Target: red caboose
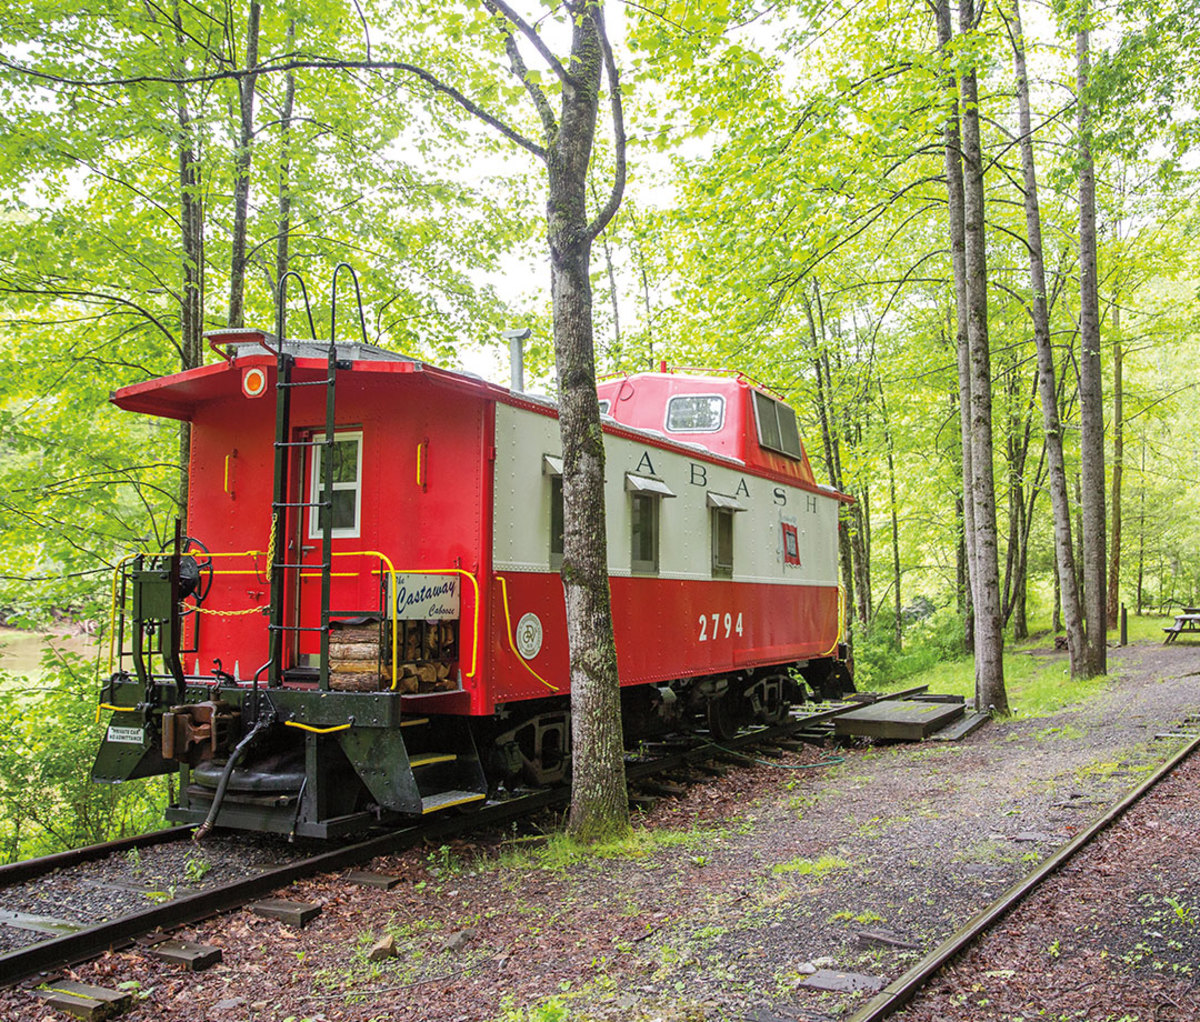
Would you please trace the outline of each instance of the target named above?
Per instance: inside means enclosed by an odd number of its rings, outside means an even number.
[[[133,604],[115,639],[115,670],[101,700],[114,713],[93,774],[106,781],[180,769],[180,803],[168,810],[172,819],[322,836],[354,830],[387,814],[417,813],[485,798],[490,786],[561,779],[569,759],[569,677],[561,565],[563,522],[559,429],[555,404],[363,344],[285,343],[253,330],[214,333],[226,357],[212,365],[121,389],[112,398],[119,407],[192,423],[187,549],[123,566],[117,602]],[[815,482],[791,408],[742,377],[664,372],[605,381],[599,388],[607,456],[606,500],[610,580],[627,739],[703,724],[722,736],[751,720],[778,720],[799,692],[798,672],[824,695],[849,685],[838,657],[837,507],[843,496]]]

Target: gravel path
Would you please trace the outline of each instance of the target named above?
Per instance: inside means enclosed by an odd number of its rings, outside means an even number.
[[[852,749],[840,765],[803,769],[826,754],[814,749],[692,788],[684,798],[662,803],[643,819],[647,832],[633,855],[547,865],[550,857],[513,856],[535,844],[499,834],[379,860],[373,866],[403,879],[390,893],[359,887],[333,875],[299,883],[280,896],[321,902],[323,914],[301,932],[241,912],[191,928],[182,936],[224,948],[225,963],[195,977],[171,971],[136,951],[120,952],[76,970],[84,982],[135,982],[146,1000],[123,1017],[132,1021],[215,1019],[434,1022],[585,1020],[818,1020],[843,1016],[863,995],[816,991],[807,976],[815,967],[854,972],[885,982],[899,974],[1135,784],[1180,743],[1153,737],[1200,708],[1200,648],[1144,645],[1113,653],[1110,684],[1087,704],[1049,717],[989,726],[962,742]],[[1145,918],[1175,915],[1160,888],[1147,888],[1130,903],[1110,900],[1103,924],[1123,939]],[[53,1018],[23,991],[0,992],[0,1020]],[[1020,970],[1047,957],[1043,946],[991,978],[1014,991],[1032,982]],[[1141,971],[1108,952],[1109,969],[1133,982],[1165,954],[1155,947]],[[915,1018],[1018,1018],[1019,1011],[985,1016],[976,1003],[954,1016],[943,1005]],[[393,935],[398,954],[377,963],[366,960],[373,941]],[[1171,874],[1173,889],[1197,902],[1186,876]],[[1060,936],[1060,960],[1082,966]],[[863,931],[883,931],[891,945],[866,941]],[[1110,864],[1151,847],[1134,843]],[[1093,894],[1106,884],[1087,872]]]

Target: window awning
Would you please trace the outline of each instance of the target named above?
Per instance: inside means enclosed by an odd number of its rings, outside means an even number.
[[[740,502],[737,498],[709,491],[706,498],[707,507],[737,512],[749,510],[746,506]]]
[[[676,495],[665,483],[658,479],[637,475],[633,473],[625,473],[625,488],[628,492],[649,494],[661,497],[675,497]]]
[[[554,477],[561,477],[563,473],[563,465],[561,457],[548,454],[544,454],[542,461],[542,474]]]

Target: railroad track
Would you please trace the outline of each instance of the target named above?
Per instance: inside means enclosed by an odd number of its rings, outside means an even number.
[[[443,840],[477,830],[499,826],[568,801],[570,788],[563,786],[490,802],[473,812],[433,816],[412,825],[293,860],[193,894],[173,896],[156,904],[0,954],[0,986],[6,986],[75,964],[159,930],[168,931],[243,906],[306,876],[350,868],[382,855],[393,854],[429,840]],[[721,754],[753,759],[744,750],[777,741],[786,741],[825,722],[849,707],[845,703],[810,707],[781,725],[748,730],[717,746],[702,737],[654,743],[652,751],[625,764],[630,786]],[[191,828],[183,827],[0,867],[0,901],[5,887],[30,882],[54,872],[159,844],[190,839]]]
[[[1185,734],[1173,733],[1168,737],[1188,737],[1187,743],[1125,797],[1047,859],[1034,871],[1014,883],[996,900],[978,913],[954,934],[898,978],[883,988],[848,1018],[847,1022],[882,1022],[903,1008],[945,967],[1028,897],[1048,878],[1059,870],[1132,807],[1158,783],[1200,748],[1200,733],[1194,728]]]

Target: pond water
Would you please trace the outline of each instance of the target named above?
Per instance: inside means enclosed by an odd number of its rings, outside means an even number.
[[[93,637],[80,635],[28,632],[0,626],[0,670],[15,674],[34,676],[39,675],[43,650],[48,646],[58,649],[64,649],[86,656],[95,655],[98,641]]]

